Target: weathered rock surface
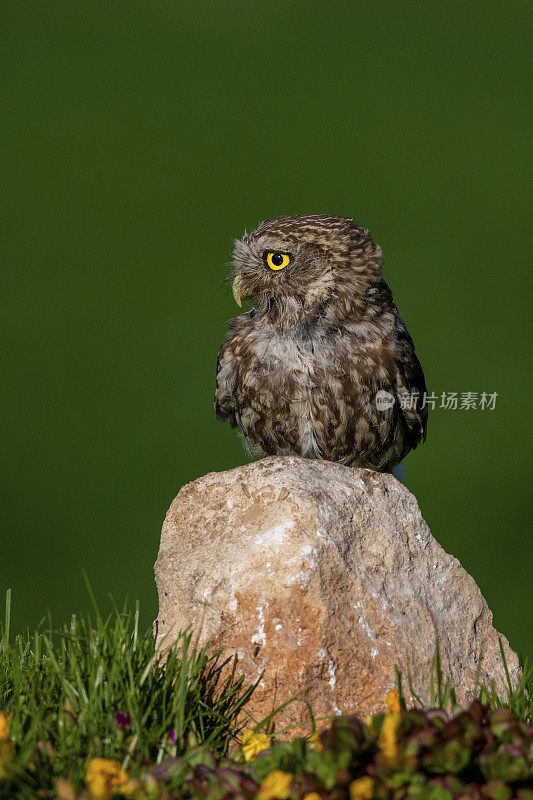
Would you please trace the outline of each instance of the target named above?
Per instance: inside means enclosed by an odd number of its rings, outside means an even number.
[[[347,713],[369,714],[385,711],[384,696],[395,685],[395,663],[402,672],[406,697],[411,697],[407,682],[425,703],[429,703],[429,675],[437,637],[440,645],[442,668],[456,687],[459,703],[471,699],[481,655],[480,681],[495,679],[498,691],[505,692],[505,675],[491,613],[476,584],[456,558],[446,553],[433,537],[409,491],[392,476],[326,462],[288,457],[272,457],[222,473],[211,473],[183,487],[169,509],[163,527],[156,571],[160,608],[157,623],[158,647],[165,647],[188,625],[200,631],[200,642],[229,656],[238,653],[239,669],[250,683],[265,673],[247,709],[258,720],[298,693],[311,704],[316,717]],[[304,701],[288,704],[279,717],[277,728],[309,720]],[[512,683],[519,679],[518,658],[501,635]]]

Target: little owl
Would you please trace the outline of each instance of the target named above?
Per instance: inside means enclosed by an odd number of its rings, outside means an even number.
[[[254,308],[232,320],[218,357],[215,409],[218,419],[240,427],[251,451],[257,455],[292,455],[322,459],[389,472],[426,436],[427,417],[424,376],[411,339],[381,272],[382,251],[367,231],[349,218],[325,215],[285,216],[261,223],[256,230],[236,241],[233,256],[233,296],[240,307],[242,298],[249,299]]]

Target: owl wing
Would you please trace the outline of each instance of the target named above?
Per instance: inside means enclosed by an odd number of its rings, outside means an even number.
[[[231,427],[233,428],[239,425],[239,416],[235,393],[239,373],[240,355],[240,343],[243,332],[243,318],[249,315],[244,315],[232,320],[229,327],[228,333],[218,353],[217,364],[216,387],[214,401],[214,408],[217,419],[222,422],[229,421]]]
[[[225,342],[221,348],[217,360],[217,368],[216,385],[214,403],[214,408],[217,420],[222,422],[229,421],[232,428],[237,426],[235,397],[233,395],[233,388],[235,384],[235,377],[232,373],[234,367],[232,354]]]
[[[395,345],[395,363],[396,367],[394,384],[397,412],[405,428],[405,438],[408,449],[413,449],[426,438],[428,412],[425,400],[426,386],[424,375],[419,361],[415,353],[414,345],[402,321],[399,320]]]

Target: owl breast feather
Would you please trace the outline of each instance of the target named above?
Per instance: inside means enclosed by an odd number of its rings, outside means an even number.
[[[319,458],[378,469],[390,468],[403,457],[406,447],[405,425],[399,415],[399,407],[378,411],[375,401],[376,391],[384,388],[394,394],[395,365],[382,337],[367,336],[363,330],[353,331],[347,329],[303,331],[280,330],[266,331],[257,326],[248,314],[233,321],[220,353],[215,404],[218,416],[241,427],[246,440],[257,455],[297,455],[310,458]]]

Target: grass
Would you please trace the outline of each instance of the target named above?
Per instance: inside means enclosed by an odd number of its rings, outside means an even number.
[[[151,630],[140,632],[138,608],[132,613],[117,610],[105,619],[97,612],[83,619],[73,615],[69,624],[57,630],[10,638],[10,595],[8,591],[5,623],[0,628],[0,711],[8,712],[10,737],[16,744],[17,756],[12,767],[19,776],[25,775],[31,787],[52,789],[55,776],[68,775],[76,785],[82,785],[87,761],[93,757],[116,759],[127,769],[134,763],[159,763],[165,755],[180,756],[192,743],[205,745],[218,757],[224,756],[237,731],[236,717],[254,688],[244,688],[242,678],[235,679],[235,661],[227,679],[220,681],[221,664],[218,659],[197,648],[190,632],[182,632],[177,642],[167,653],[166,665],[154,651],[154,640]],[[50,769],[40,770],[49,759]],[[47,774],[44,787],[41,780]]]
[[[10,596],[7,592],[4,624],[0,624],[0,712],[7,714],[10,746],[0,737],[0,798],[80,798],[90,760],[100,758],[116,761],[131,775],[151,774],[150,781],[137,785],[138,797],[183,797],[191,793],[183,788],[167,795],[169,774],[175,782],[179,764],[183,783],[193,760],[207,760],[210,765],[233,764],[225,761],[231,751],[240,753],[238,742],[242,727],[237,719],[254,689],[235,676],[236,661],[222,665],[219,658],[197,647],[190,631],[182,632],[163,663],[155,652],[152,631],[139,631],[139,611],[116,610],[104,619],[94,603],[94,614],[83,618],[75,616],[61,629],[10,636]],[[478,697],[491,708],[508,708],[522,723],[533,724],[533,671],[525,665],[520,686],[513,687],[509,684],[507,698],[498,697],[494,685],[478,687]],[[437,649],[430,678],[435,706],[445,708],[455,703],[454,691],[443,676]],[[248,796],[240,772],[238,797]],[[402,698],[401,675],[397,674],[398,690]],[[160,778],[167,789],[155,789]],[[223,772],[221,787],[230,773]],[[264,721],[256,727],[266,729]]]
[[[478,664],[474,695],[482,703],[488,705],[490,709],[503,708],[508,709],[516,718],[528,725],[533,725],[533,666],[530,666],[527,659],[521,660],[522,674],[519,685],[513,686],[510,677],[503,647],[500,639],[500,652],[507,682],[507,690],[505,698],[497,693],[494,679],[488,686],[479,682],[479,676],[481,660]],[[430,707],[452,710],[458,708],[455,690],[448,677],[444,675],[441,665],[439,647],[437,643],[433,659],[429,678],[430,690]],[[396,667],[396,681],[402,704],[402,709],[406,707],[402,686],[402,676]],[[416,694],[411,684],[409,684],[410,694],[416,699],[418,706],[422,708],[424,704]]]

